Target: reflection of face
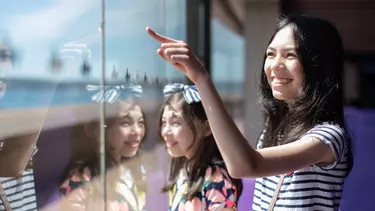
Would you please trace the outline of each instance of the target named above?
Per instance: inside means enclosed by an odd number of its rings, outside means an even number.
[[[161,135],[166,144],[169,154],[173,157],[179,157],[184,156],[188,158],[192,157],[192,155],[196,149],[198,144],[198,140],[194,142],[194,135],[192,130],[184,119],[183,116],[181,105],[168,105],[164,108],[162,116]],[[194,143],[194,146],[191,145]]]
[[[294,39],[294,35],[291,27],[285,27],[277,33],[268,47],[266,54],[266,58],[264,66],[264,70],[269,84],[272,89],[273,96],[277,99],[280,100],[288,101],[296,98],[300,89],[302,88],[303,82],[304,77],[303,68],[297,55],[296,49],[296,45]]]
[[[123,103],[118,107],[120,108],[118,112],[115,120],[111,121],[107,127],[106,134],[107,141],[111,154],[115,159],[119,159],[121,157],[131,157],[135,155],[138,150],[142,140],[145,134],[145,128],[144,117],[140,108],[138,105],[132,105]]]

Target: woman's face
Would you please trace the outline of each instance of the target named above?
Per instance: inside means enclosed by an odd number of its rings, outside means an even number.
[[[199,140],[195,138],[193,131],[185,120],[183,114],[182,108],[182,104],[173,103],[169,105],[166,105],[163,110],[161,124],[161,136],[165,142],[168,152],[171,157],[180,157],[184,156],[188,158],[191,158],[197,149],[199,145]]]
[[[299,93],[302,88],[304,79],[304,71],[296,51],[297,47],[295,41],[293,31],[291,27],[287,26],[280,30],[274,37],[272,41],[268,47],[266,53],[266,59],[264,65],[264,70],[267,77],[268,82],[272,90],[273,95],[276,99],[285,101],[287,102],[297,98]]]
[[[109,146],[109,150],[114,159],[119,159],[122,157],[132,157],[136,154],[145,135],[145,126],[144,117],[141,109],[138,105],[134,104],[126,103],[120,103],[115,119],[110,122],[107,126],[106,131],[106,139]]]

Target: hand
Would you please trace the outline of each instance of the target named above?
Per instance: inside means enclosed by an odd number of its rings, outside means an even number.
[[[152,28],[147,27],[146,30],[149,35],[154,39],[160,43],[161,43],[161,47],[157,51],[158,55],[165,60],[171,64],[186,76],[194,83],[196,84],[199,79],[204,78],[208,76],[208,72],[207,72],[202,64],[196,56],[190,50],[188,46],[185,42],[173,39],[159,34],[151,29]]]

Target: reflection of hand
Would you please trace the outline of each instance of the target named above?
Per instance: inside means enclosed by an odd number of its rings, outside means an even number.
[[[161,35],[152,30],[151,28],[147,27],[146,30],[149,35],[161,44],[161,47],[157,51],[158,55],[165,60],[170,63],[176,68],[190,79],[194,84],[200,79],[209,75],[197,57],[190,50],[188,46],[185,42],[172,39]]]

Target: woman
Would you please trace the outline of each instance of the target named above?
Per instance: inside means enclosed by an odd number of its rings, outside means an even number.
[[[341,39],[335,27],[327,21],[317,18],[301,16],[286,17],[280,21],[267,47],[260,84],[261,96],[265,121],[265,129],[259,140],[258,149],[253,149],[237,128],[226,110],[209,75],[195,55],[190,51],[186,43],[162,36],[147,27],[148,34],[162,44],[157,51],[159,55],[187,76],[198,88],[208,119],[213,135],[227,165],[230,175],[236,178],[245,177],[257,178],[254,197],[253,210],[338,210],[341,198],[343,183],[351,167],[350,142],[345,129],[342,94],[343,51]]]
[[[142,93],[142,86],[119,85],[107,87],[104,93],[99,92],[93,96],[93,100],[98,101],[104,100],[106,102],[106,123],[105,128],[106,154],[107,194],[107,209],[117,211],[141,211],[145,209],[145,197],[146,189],[145,172],[139,157],[139,148],[146,136],[145,117],[140,105],[134,97]],[[100,126],[98,121],[91,122],[77,125],[74,130],[73,135],[73,141],[72,155],[69,163],[63,175],[60,189],[61,193],[66,199],[63,204],[63,210],[77,209],[82,210],[104,210],[103,194],[100,190],[101,181],[96,180],[100,174],[100,149],[99,145],[100,131]],[[89,86],[89,89],[95,89],[99,87]]]

